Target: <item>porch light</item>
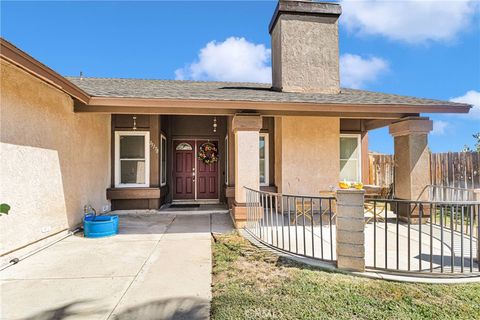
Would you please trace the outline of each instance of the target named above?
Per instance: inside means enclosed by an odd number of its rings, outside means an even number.
[[[135,130],[133,131],[137,130],[137,127],[136,124],[137,126],[136,121],[137,117],[135,116],[133,116],[133,125],[132,130]]]
[[[216,133],[217,129],[217,120],[215,116],[213,119],[213,132]]]

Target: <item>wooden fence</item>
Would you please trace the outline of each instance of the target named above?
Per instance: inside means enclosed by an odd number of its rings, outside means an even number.
[[[381,186],[386,187],[392,185],[394,181],[394,164],[393,155],[377,154],[373,154],[369,153],[369,184]]]
[[[480,188],[480,152],[450,152],[448,153],[432,153],[430,156],[430,179],[432,185],[471,189],[476,189]],[[373,154],[369,154],[369,184],[384,186],[388,186],[394,182],[394,162],[393,155]]]

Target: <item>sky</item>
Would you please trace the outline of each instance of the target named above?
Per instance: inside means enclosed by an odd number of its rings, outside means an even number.
[[[271,82],[270,40],[268,26],[277,1],[174,1],[122,2],[55,1],[51,2],[1,1],[0,35],[62,75],[78,76],[81,70],[85,76],[160,79],[180,79],[265,82]],[[443,114],[427,114],[434,122],[434,129],[428,138],[432,152],[461,151],[465,145],[474,146],[472,134],[480,130],[480,0],[434,1],[351,1],[340,1],[343,11],[339,24],[341,86],[382,92],[470,103],[475,106],[468,115]],[[393,141],[386,128],[370,131],[370,150],[385,153],[393,153]]]

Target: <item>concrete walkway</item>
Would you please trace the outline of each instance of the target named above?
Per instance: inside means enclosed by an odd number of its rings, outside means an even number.
[[[215,232],[227,232],[233,230],[227,214],[198,212],[193,214],[157,213],[120,215],[120,234],[114,237],[99,239],[87,239],[78,235],[72,236],[0,272],[1,286],[1,319],[208,319],[210,311],[211,287],[211,229]]]

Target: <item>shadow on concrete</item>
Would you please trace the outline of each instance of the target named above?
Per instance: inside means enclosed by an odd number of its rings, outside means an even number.
[[[174,298],[154,301],[130,308],[109,318],[109,319],[120,320],[138,319],[145,320],[169,320],[190,319],[194,320],[199,319],[209,319],[209,301],[193,297],[187,298]],[[60,320],[67,319],[71,317],[88,319],[97,317],[108,312],[108,310],[102,309],[93,310],[87,307],[87,310],[74,310],[81,308],[80,305],[91,302],[91,300],[80,300],[80,301],[69,303],[57,308],[44,311],[33,316],[23,320]]]
[[[432,260],[433,268],[435,269],[439,269],[442,262],[442,256],[437,254],[432,255],[423,253],[422,252],[421,256],[418,255],[413,258],[417,259],[422,260],[422,269],[428,268],[430,263],[430,259]],[[478,264],[474,261],[472,265],[470,257],[463,257],[463,265],[465,270],[470,269],[471,265],[474,271],[478,271]],[[443,255],[443,264],[444,268],[452,268],[452,259],[451,255]],[[462,258],[459,256],[453,256],[453,265],[454,269],[460,269],[462,264]]]
[[[193,297],[188,298],[173,298],[154,301],[127,309],[121,313],[115,315],[112,319],[118,320],[143,319],[141,320],[186,319],[209,319],[209,301]]]
[[[89,303],[93,300],[80,300],[78,301],[69,303],[57,308],[52,309],[44,311],[33,316],[25,318],[24,320],[59,320],[68,318],[73,316],[76,317],[82,317],[86,319],[92,316],[107,312],[104,310],[74,310],[79,308],[80,305]]]

